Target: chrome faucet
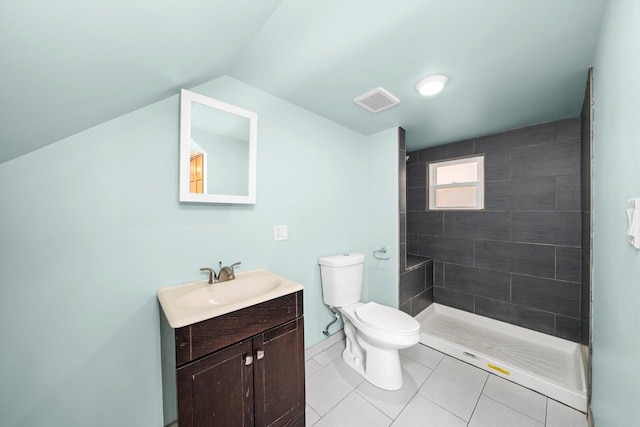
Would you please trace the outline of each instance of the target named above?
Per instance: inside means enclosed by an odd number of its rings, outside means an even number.
[[[216,283],[218,280],[217,274],[215,272],[212,268],[200,268],[200,271],[209,271],[209,275],[208,284],[210,284],[214,283],[214,278]]]
[[[208,282],[209,284],[228,281],[235,279],[234,267],[235,267],[241,264],[241,262],[236,262],[228,266],[222,267],[222,263],[220,260],[219,265],[220,271],[216,274],[215,270],[211,268],[200,268],[200,271],[209,271],[209,278]]]
[[[241,262],[236,262],[229,266],[221,267],[219,272],[218,275],[218,282],[222,282],[231,280],[235,279],[234,267],[235,267],[241,264]]]

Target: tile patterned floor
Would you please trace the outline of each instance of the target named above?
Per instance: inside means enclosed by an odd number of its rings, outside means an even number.
[[[333,427],[412,427],[423,426],[448,427],[588,427],[586,415],[542,395],[450,357],[421,344],[401,352],[404,386],[399,391],[385,391],[372,386],[343,362],[340,354],[344,348],[344,340],[338,335],[306,351],[306,390],[307,396],[306,427]]]

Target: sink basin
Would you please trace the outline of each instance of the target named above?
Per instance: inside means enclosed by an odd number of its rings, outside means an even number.
[[[179,298],[176,303],[185,307],[196,308],[200,308],[219,305],[231,304],[262,295],[275,289],[283,282],[277,278],[267,277],[247,277],[245,278],[237,278],[233,280],[209,285],[208,283]]]
[[[179,328],[253,305],[298,291],[303,289],[302,285],[284,277],[265,270],[261,269],[236,274],[236,278],[230,281],[208,284],[207,280],[198,281],[160,289],[158,293],[158,298],[169,323],[172,328]]]

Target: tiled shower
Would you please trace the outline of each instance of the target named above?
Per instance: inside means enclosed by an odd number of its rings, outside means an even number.
[[[584,294],[588,290],[581,281],[584,252],[583,238],[584,197],[581,193],[581,175],[586,163],[581,154],[581,118],[577,117],[423,149],[406,153],[403,129],[399,133],[400,190],[400,309],[414,316],[433,301],[577,342],[587,342],[588,302]],[[429,162],[478,155],[485,154],[485,209],[481,211],[428,211],[427,171]]]
[[[413,317],[429,306],[433,301],[433,259],[407,254],[406,235],[406,220],[407,216],[406,203],[406,191],[407,187],[406,178],[407,165],[405,143],[405,129],[399,128],[398,140],[399,144],[399,223],[400,227],[399,234],[400,238],[399,287],[399,308]]]

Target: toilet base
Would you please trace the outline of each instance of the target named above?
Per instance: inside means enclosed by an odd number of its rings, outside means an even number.
[[[359,374],[366,380],[375,386],[385,390],[397,390],[401,388],[403,384],[402,373],[398,349],[385,349],[374,346],[369,343],[358,333],[350,322],[345,322],[344,328],[346,337],[346,348],[342,353],[342,357],[346,364]]]

